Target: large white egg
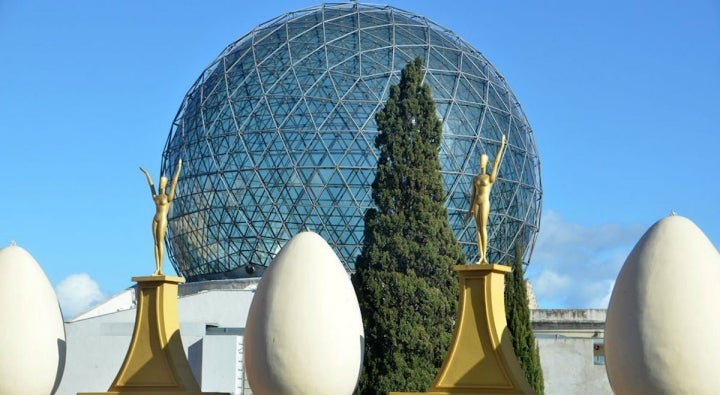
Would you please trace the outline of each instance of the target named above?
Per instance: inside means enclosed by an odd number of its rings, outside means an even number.
[[[64,367],[65,357],[65,332],[58,301],[52,286],[39,265],[29,253],[20,247],[13,245],[0,249],[0,313],[2,317],[0,324],[0,395],[46,395],[54,393],[60,381]]]
[[[247,374],[253,393],[257,395],[348,395],[353,392],[359,377],[364,349],[364,334],[358,302],[349,277],[337,256],[321,236],[312,232],[302,232],[291,239],[270,264],[257,287],[248,315],[244,339],[244,353]]]
[[[720,315],[717,310],[720,303],[720,254],[699,228],[688,219],[680,216],[669,216],[657,222],[643,235],[626,260],[616,280],[607,311],[605,337],[606,368],[611,386],[615,394],[717,395],[720,390]]]

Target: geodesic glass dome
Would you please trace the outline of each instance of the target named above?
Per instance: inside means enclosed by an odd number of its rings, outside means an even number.
[[[479,171],[479,156],[486,152],[492,161],[504,133],[509,142],[491,197],[492,207],[489,224],[489,261],[510,264],[518,250],[528,264],[538,228],[541,203],[539,159],[530,126],[507,83],[484,56],[452,32],[421,16],[391,7],[347,3],[329,4],[288,13],[260,25],[230,45],[205,69],[186,95],[172,125],[163,155],[162,174],[173,174],[179,157],[184,163],[169,220],[167,244],[170,258],[177,272],[191,281],[228,277],[258,276],[289,238],[306,229],[317,232],[328,241],[349,270],[362,247],[364,211],[373,205],[370,188],[377,162],[374,140],[377,133],[374,115],[385,103],[390,85],[398,83],[401,69],[418,55],[424,60],[425,82],[430,85],[443,126],[440,158],[451,225],[470,262],[478,260],[474,221],[462,222],[468,208],[472,177]]]

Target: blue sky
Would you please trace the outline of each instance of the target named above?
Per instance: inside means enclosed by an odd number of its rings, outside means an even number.
[[[578,2],[568,1],[499,1],[392,1],[388,4],[423,15],[455,32],[484,54],[507,79],[533,127],[541,161],[544,194],[542,230],[529,271],[541,308],[603,307],[620,266],[636,241],[650,225],[673,210],[693,220],[718,247],[720,243],[720,154],[720,3],[711,0]],[[64,2],[4,0],[0,6],[0,247],[14,240],[34,256],[55,286],[68,316],[131,285],[130,276],[150,274],[154,269],[150,223],[154,208],[139,165],[148,168],[155,178],[159,177],[160,156],[173,119],[187,90],[205,67],[230,43],[257,25],[283,13],[318,3],[301,1],[127,2],[91,1]]]

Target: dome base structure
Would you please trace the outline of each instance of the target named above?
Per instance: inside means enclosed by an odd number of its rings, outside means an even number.
[[[458,319],[450,349],[436,378],[427,392],[391,392],[390,395],[417,395],[421,394],[438,395],[473,395],[477,394],[492,395],[524,394],[529,395],[535,394],[525,376],[513,349],[511,335],[507,327],[504,302],[504,277],[511,269],[505,265],[487,264],[458,265],[453,268],[459,273],[460,290],[458,309]]]

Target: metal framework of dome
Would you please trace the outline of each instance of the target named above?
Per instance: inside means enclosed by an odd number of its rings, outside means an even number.
[[[443,128],[440,157],[451,226],[470,262],[478,259],[474,223],[462,221],[468,207],[472,178],[479,170],[479,155],[486,153],[493,159],[503,133],[510,141],[491,195],[492,207],[489,223],[489,258],[491,262],[512,263],[519,244],[524,264],[528,264],[538,230],[541,208],[540,165],[532,131],[520,106],[503,77],[479,51],[447,29],[423,17],[392,7],[353,3],[327,4],[288,13],[262,24],[228,46],[200,76],[188,92],[174,120],[163,152],[162,173],[172,175],[179,157],[184,163],[169,221],[167,246],[175,270],[191,281],[259,275],[287,240],[306,228],[323,235],[350,271],[362,246],[365,211],[373,205],[370,186],[374,178],[377,156],[373,141],[377,133],[374,115],[384,104],[391,84],[398,84],[401,68],[419,55],[424,61],[424,82],[430,85]]]

